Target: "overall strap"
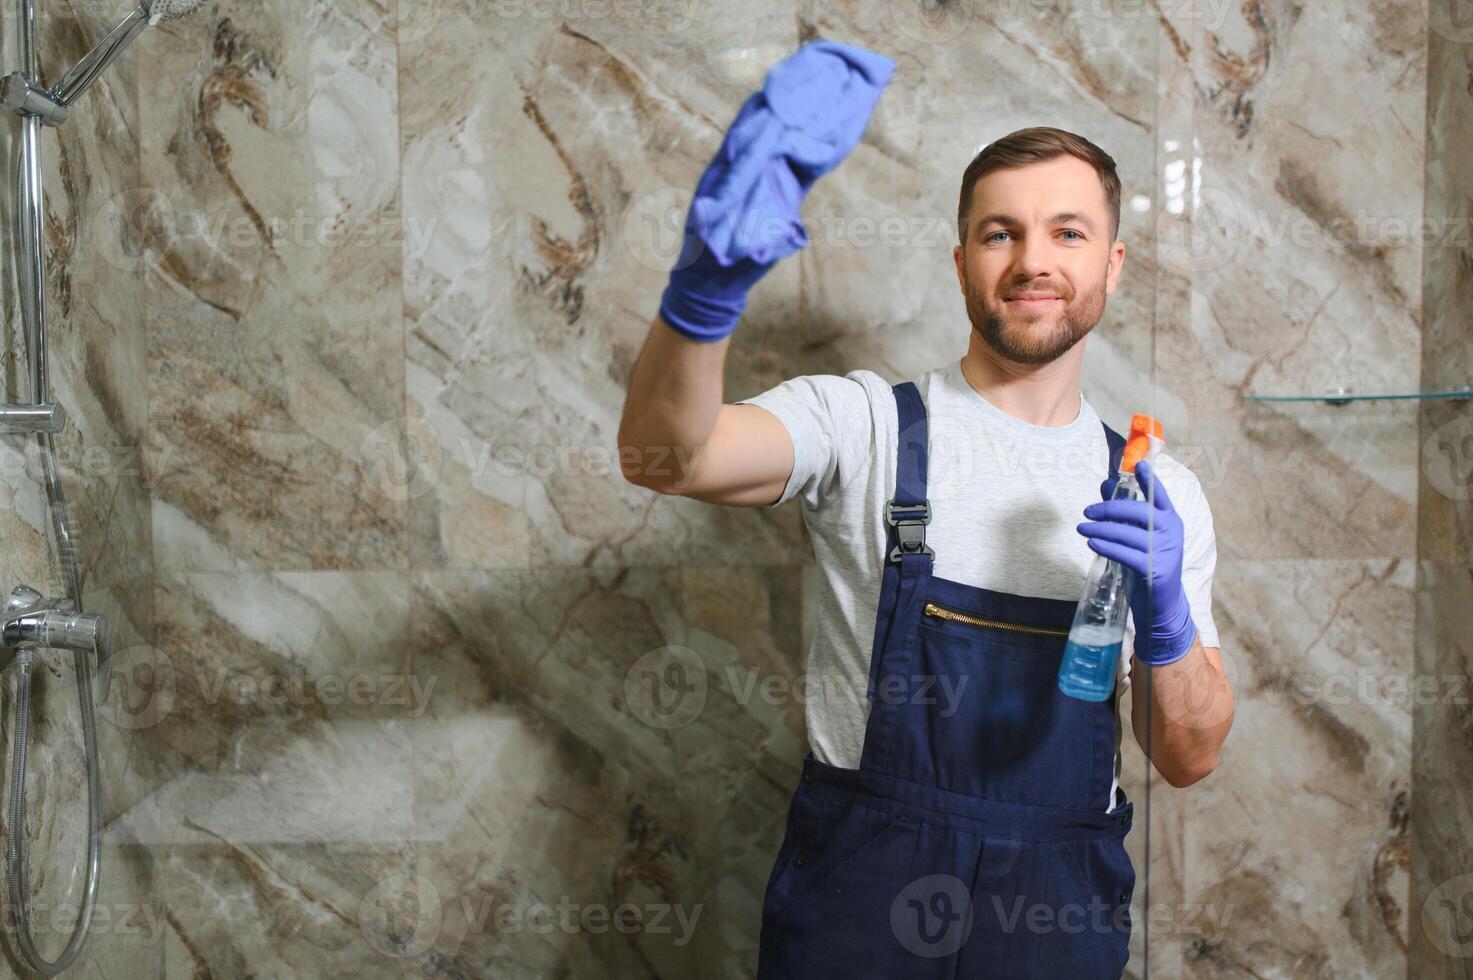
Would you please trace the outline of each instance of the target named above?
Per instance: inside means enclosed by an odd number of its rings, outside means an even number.
[[[898,431],[894,497],[886,502],[884,515],[886,531],[882,577],[871,656],[867,698],[872,701],[898,617],[907,606],[903,598],[914,594],[919,581],[929,575],[935,551],[924,543],[925,526],[931,521],[927,490],[928,439],[925,407],[914,382],[904,382],[892,386],[897,405]]]
[[[898,422],[898,442],[895,494],[886,504],[885,519],[889,528],[887,562],[901,562],[902,556],[910,554],[932,556],[935,552],[924,543],[924,531],[931,518],[927,489],[928,441],[926,410],[916,385],[908,381],[891,386],[897,402]]]

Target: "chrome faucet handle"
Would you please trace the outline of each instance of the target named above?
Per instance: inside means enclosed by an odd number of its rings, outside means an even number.
[[[26,646],[59,648],[68,650],[97,652],[109,638],[109,631],[105,620],[98,614],[81,614],[43,604],[14,614],[5,622],[0,640],[8,648],[18,648]]]
[[[64,609],[53,608],[45,618],[44,639],[40,645],[90,652],[96,657],[100,657],[103,649],[110,645],[110,628],[106,619],[99,614],[77,614]]]
[[[7,618],[0,633],[0,642],[4,647],[17,650],[33,647],[51,647],[91,654],[90,668],[98,682],[94,698],[99,705],[106,701],[110,687],[110,661],[112,653],[112,632],[110,622],[100,614],[76,613],[73,600],[63,598],[47,599],[34,589],[22,586],[13,590],[6,604]]]
[[[10,595],[5,606],[5,611],[8,616],[14,615],[42,604],[46,601],[44,596],[39,592],[27,586],[22,585],[15,588]]]

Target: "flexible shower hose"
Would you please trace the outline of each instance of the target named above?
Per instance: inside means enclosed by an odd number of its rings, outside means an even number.
[[[55,961],[48,961],[39,953],[31,933],[24,823],[27,755],[30,717],[32,650],[23,648],[16,657],[19,670],[13,755],[8,812],[7,875],[16,942],[27,965],[38,974],[57,975],[67,968],[78,956],[86,940],[96,902],[101,853],[100,777],[90,664],[86,651],[74,651],[87,784],[88,808],[87,861],[80,914],[65,949]],[[34,240],[22,211],[26,198],[26,173],[34,163],[31,157],[32,140],[39,144],[39,123],[26,119],[17,146],[13,202],[15,262],[20,302],[37,403],[45,400],[44,354],[40,349],[40,311],[33,294],[45,286],[35,276],[41,244],[38,226]],[[55,463],[55,443],[51,432],[37,433],[47,497],[60,560],[75,613],[83,612],[75,550],[67,508]],[[42,199],[38,181],[37,203]]]

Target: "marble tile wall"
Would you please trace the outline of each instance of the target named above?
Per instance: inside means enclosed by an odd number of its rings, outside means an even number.
[[[652,496],[623,482],[612,454],[624,378],[639,341],[633,310],[648,324],[649,289],[659,276],[623,243],[622,215],[639,196],[680,183],[721,116],[797,38],[791,22],[754,31],[711,7],[675,34],[693,55],[679,71],[647,22],[552,18],[478,4],[279,3],[216,3],[159,34],[141,85],[142,182],[157,193],[149,240],[149,445],[154,474],[158,692],[137,737],[149,748],[135,770],[152,789],[115,822],[152,855],[166,920],[165,975],[630,976],[749,973],[761,891],[777,841],[786,782],[801,746],[801,704],[752,699],[715,670],[797,676],[805,583],[798,515],[725,512]],[[702,711],[677,729],[624,695],[627,675],[666,647],[699,660],[713,677]],[[697,52],[730,52],[721,80],[695,68]],[[783,366],[763,355],[745,373],[772,384]],[[297,681],[304,692],[274,704],[267,692]],[[329,683],[362,684],[363,699],[334,695]]]
[[[1473,795],[1468,774],[1473,773],[1473,543],[1473,404],[1467,401],[1427,401],[1419,411],[1418,573],[1416,583],[1416,677],[1426,679],[1427,696],[1414,702],[1412,734],[1413,785],[1411,821],[1410,976],[1432,980],[1473,977]],[[1425,250],[1421,379],[1424,390],[1444,390],[1473,382],[1473,229],[1473,178],[1464,164],[1473,150],[1473,26],[1456,5],[1438,0],[1429,6],[1425,214],[1437,242]]]
[[[1337,383],[1365,392],[1416,391],[1420,372],[1421,242],[1406,235],[1422,217],[1426,25],[1417,3],[1331,6],[1177,4],[1162,22],[1163,114],[1160,120],[1161,271],[1155,325],[1155,369],[1169,409],[1165,426],[1184,434],[1213,510],[1219,551],[1213,602],[1238,713],[1216,773],[1185,791],[1163,790],[1180,807],[1178,828],[1162,845],[1181,883],[1163,912],[1170,955],[1151,958],[1152,974],[1188,977],[1399,977],[1407,974],[1411,705],[1395,689],[1413,670],[1417,484],[1416,409],[1412,402],[1260,403],[1248,395],[1316,394]]]
[[[817,35],[860,44],[896,57],[898,69],[861,144],[804,208],[819,241],[758,286],[728,362],[728,402],[798,374],[870,368],[898,381],[961,355],[967,335],[949,258],[958,175],[980,145],[1043,121],[1089,135],[1120,163],[1127,270],[1089,344],[1086,391],[1112,425],[1149,402],[1212,503],[1220,550],[1215,607],[1239,717],[1218,772],[1185,792],[1151,783],[1151,852],[1134,836],[1136,867],[1148,866],[1153,977],[1468,976],[1424,918],[1468,874],[1467,710],[1415,710],[1387,684],[1412,672],[1467,670],[1468,498],[1426,459],[1426,441],[1458,432],[1467,404],[1253,404],[1244,395],[1316,391],[1333,382],[1386,391],[1468,379],[1466,251],[1425,248],[1394,231],[1468,208],[1453,162],[1468,133],[1468,41],[1413,2],[1340,6],[917,4],[895,1],[539,5],[461,0],[207,0],[195,16],[149,32],[50,149],[56,386],[79,422],[69,437],[145,461],[106,480],[73,480],[91,589],[129,625],[105,727],[109,847],[103,901],[155,928],[98,932],[83,969],[113,978],[258,976],[743,977],[752,974],[760,901],[803,748],[802,663],[812,628],[812,556],[796,505],[767,513],[654,495],[623,482],[613,452],[625,385],[673,258],[671,218],[768,65]],[[56,738],[33,798],[60,889],[77,831],[66,669],[58,660],[45,690]],[[45,574],[44,513],[36,480],[7,472],[0,520],[10,580]],[[77,53],[115,16],[89,4],[53,43]],[[861,239],[863,221],[906,220],[906,240]],[[651,673],[686,683],[674,706],[647,697]],[[1144,800],[1146,761],[1128,748],[1127,792]],[[23,379],[14,329],[7,336],[6,384]],[[1144,975],[1144,933],[1137,928],[1129,975]],[[1379,694],[1337,696],[1365,676]]]

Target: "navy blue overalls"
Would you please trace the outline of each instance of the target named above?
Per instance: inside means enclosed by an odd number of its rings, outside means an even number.
[[[928,522],[926,409],[914,382],[895,384],[900,433],[894,498],[887,506],[887,547],[867,694],[871,706],[859,769],[833,767],[808,754],[788,814],[785,835],[766,887],[760,941],[758,980],[1020,978],[1090,980],[1121,977],[1127,958],[1134,870],[1124,847],[1134,808],[1127,800],[1108,814],[1115,755],[1115,698],[1090,703],[1060,693],[1056,677],[1077,602],[1004,593],[936,577],[923,529]],[[1109,476],[1117,475],[1124,439],[1106,425]]]

